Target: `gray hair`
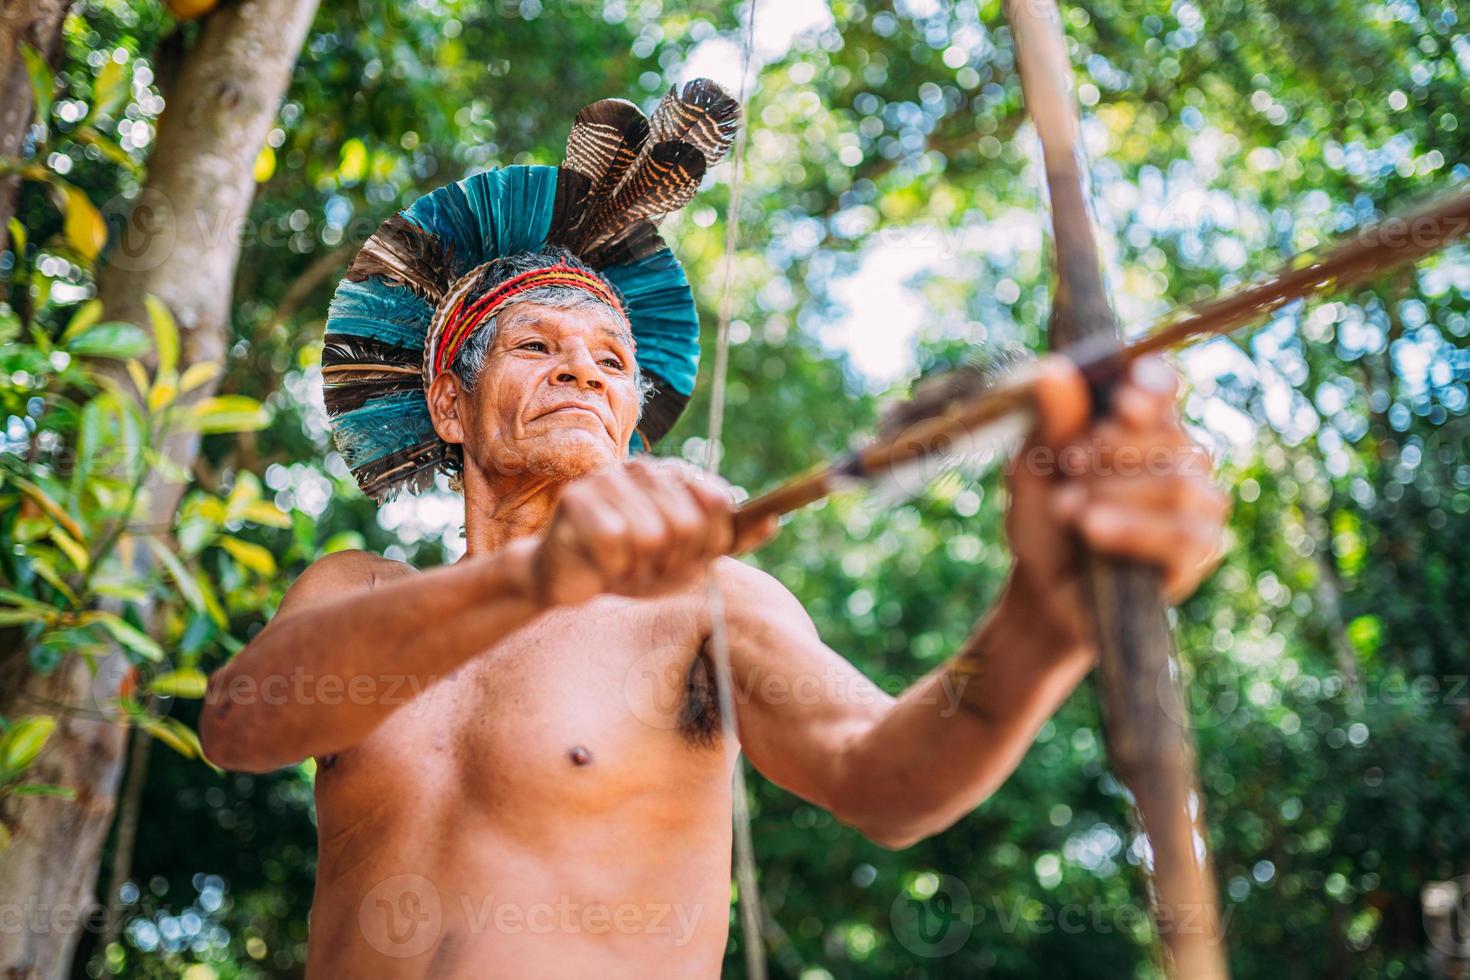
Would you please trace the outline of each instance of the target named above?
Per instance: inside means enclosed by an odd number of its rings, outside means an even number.
[[[499,315],[485,320],[464,343],[457,353],[451,367],[467,390],[474,390],[480,378],[499,327]],[[598,310],[611,317],[616,317],[621,327],[626,324],[612,308],[591,293],[574,287],[553,285],[532,289],[517,299],[517,303],[529,303],[556,310]],[[495,275],[482,287],[481,292],[487,291],[499,282],[529,271],[560,263],[582,268],[592,275],[597,275],[563,250],[557,249],[542,253],[529,253],[508,257],[495,263]],[[632,366],[633,376],[639,399],[640,411],[654,387],[653,382],[644,375],[635,356]]]

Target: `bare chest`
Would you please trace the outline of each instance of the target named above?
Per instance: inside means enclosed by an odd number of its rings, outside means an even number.
[[[323,780],[405,794],[404,805],[452,795],[457,806],[522,818],[547,813],[593,816],[633,801],[657,799],[720,775],[724,768],[716,694],[703,644],[702,621],[694,604],[676,599],[635,601],[604,597],[575,608],[553,611],[490,649],[405,701],[365,743],[338,758],[319,760]]]

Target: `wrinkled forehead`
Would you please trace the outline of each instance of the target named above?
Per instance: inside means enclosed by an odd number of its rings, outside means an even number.
[[[601,302],[591,302],[571,308],[561,308],[530,301],[511,304],[497,317],[498,325],[497,333],[503,338],[513,331],[537,331],[550,335],[583,334],[589,337],[601,336],[614,341],[632,351],[636,350],[636,343],[624,319],[615,311]]]

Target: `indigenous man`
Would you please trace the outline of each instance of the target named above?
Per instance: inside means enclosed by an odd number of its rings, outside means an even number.
[[[718,977],[729,929],[732,767],[739,747],[763,774],[887,847],[903,848],[954,823],[992,793],[1016,766],[1039,728],[1094,665],[1095,651],[1076,560],[1078,544],[1160,567],[1170,597],[1187,596],[1213,564],[1226,507],[1174,412],[1175,376],[1161,361],[1143,361],[1113,393],[1110,416],[1094,422],[1081,375],[1060,358],[1039,366],[1037,430],[1010,471],[1008,532],[1016,563],[1003,595],[953,660],[893,699],[822,642],[798,601],[776,580],[728,556],[773,534],[770,524],[737,541],[726,488],[687,469],[630,454],[665,431],[690,391],[697,322],[671,254],[607,217],[606,174],[574,153],[591,126],[636,130],[625,103],[603,102],[579,114],[563,168],[506,168],[439,190],[388,222],[363,250],[333,303],[323,367],[340,448],[366,491],[380,498],[448,468],[464,491],[467,554],[457,564],[427,571],[355,550],[323,557],[296,580],[271,623],[212,680],[201,729],[207,756],[224,768],[260,772],[315,757],[320,850],[307,971],[312,977]],[[709,577],[722,592],[736,717],[721,719],[710,656]],[[621,184],[637,178],[640,166],[681,157],[656,112]],[[669,95],[684,116],[729,112],[706,88]],[[680,165],[698,176],[714,154],[695,146]]]

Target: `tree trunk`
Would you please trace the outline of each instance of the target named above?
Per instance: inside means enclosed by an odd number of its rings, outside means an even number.
[[[253,164],[274,118],[316,7],[316,0],[241,0],[214,13],[184,62],[160,126],[147,181],[98,281],[108,319],[148,323],[143,298],[154,294],[172,310],[181,330],[180,370],[198,361],[223,361],[229,342],[229,300],[240,248],[240,232],[254,194]],[[0,967],[8,977],[65,977],[82,927],[79,915],[96,908],[95,890],[100,852],[113,814],[127,732],[108,720],[66,714],[32,770],[35,781],[65,785],[77,791],[76,803],[30,797],[4,814],[15,838],[0,863],[0,909],[19,909],[23,918],[19,930],[0,929]],[[119,653],[91,677],[84,665],[70,658],[49,676],[32,676],[16,697],[95,709],[115,698],[122,673]],[[152,479],[141,512],[134,518],[149,527],[170,526],[183,488]],[[173,438],[164,448],[186,472],[199,446],[197,436]],[[208,385],[189,396],[197,399],[213,393]],[[150,550],[137,547],[138,562],[146,562]]]
[[[49,62],[54,62],[60,48],[62,22],[72,0],[0,0],[0,159],[20,158],[33,113],[34,97],[21,47],[22,41],[34,48]],[[9,247],[9,219],[14,215],[20,180],[18,175],[0,179],[0,252]]]

